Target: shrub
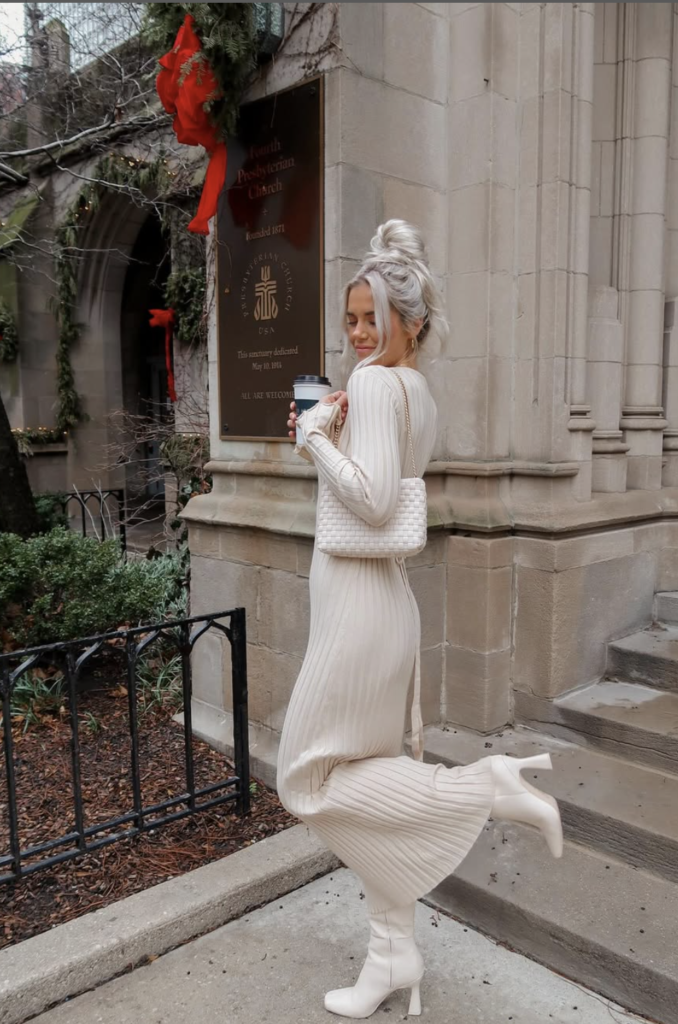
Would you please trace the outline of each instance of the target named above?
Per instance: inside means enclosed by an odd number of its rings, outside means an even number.
[[[68,527],[68,517],[64,509],[64,505],[69,495],[63,492],[45,492],[34,496],[35,505],[40,523],[40,533],[46,533],[58,527]]]
[[[21,726],[24,733],[31,727],[44,724],[48,720],[65,714],[66,692],[65,679],[61,672],[53,668],[48,671],[38,668],[23,674],[14,685],[11,694],[11,716],[13,721]]]
[[[175,551],[166,553],[158,552],[152,549],[143,564],[146,578],[152,579],[158,596],[151,613],[151,621],[161,621],[165,619],[179,619],[188,615],[188,599],[189,595],[188,580],[190,565],[190,555],[187,544]]]
[[[152,560],[122,560],[117,540],[100,541],[56,528],[49,533],[24,540],[14,534],[0,534],[0,635],[4,649],[64,641],[182,614],[186,602],[184,560],[182,555],[163,556]]]

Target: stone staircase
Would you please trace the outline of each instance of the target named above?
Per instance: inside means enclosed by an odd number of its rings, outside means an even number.
[[[566,839],[564,859],[553,861],[539,834],[528,828],[492,821],[461,868],[432,893],[429,901],[501,941],[661,1024],[678,1024],[678,593],[657,595],[654,624],[647,629],[609,645],[607,679],[566,696],[553,704],[549,722],[539,722],[539,732],[521,726],[487,738],[457,729],[426,729],[426,759],[460,765],[490,754],[505,753],[522,756],[547,750],[553,754],[555,772],[533,772],[535,784],[559,799]]]

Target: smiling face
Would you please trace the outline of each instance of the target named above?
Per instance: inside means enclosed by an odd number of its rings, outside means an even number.
[[[351,344],[360,362],[372,355],[379,345],[379,335],[376,320],[372,289],[365,283],[358,283],[351,288],[348,297],[346,315],[346,330]],[[385,352],[376,360],[376,364],[390,367],[404,364],[412,359],[413,351],[411,343],[412,329],[408,330],[397,312],[390,307],[390,338]]]

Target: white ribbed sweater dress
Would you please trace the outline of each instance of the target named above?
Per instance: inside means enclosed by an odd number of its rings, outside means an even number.
[[[486,822],[493,799],[492,773],[486,760],[459,769],[424,763],[403,754],[407,697],[420,641],[420,619],[402,563],[394,559],[354,559],[328,556],[315,549],[310,575],[310,638],[302,668],[291,697],[281,739],[278,766],[278,792],[283,805],[311,827],[365,885],[371,912],[381,912],[417,900],[456,868],[472,846]],[[321,403],[299,417],[305,435],[305,453],[317,466],[320,488],[329,487],[355,512],[372,525],[384,524],[395,508],[401,475],[412,475],[403,397],[392,369],[370,366],[354,371],[348,384],[349,408],[338,451],[328,437],[337,407]],[[408,394],[417,469],[421,473],[431,457],[435,438],[437,412],[424,377],[414,369],[400,369]],[[416,734],[419,710],[416,696],[412,716]]]

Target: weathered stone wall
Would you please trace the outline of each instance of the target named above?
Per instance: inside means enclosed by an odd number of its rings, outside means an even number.
[[[312,29],[320,54],[316,68],[326,72],[326,226],[327,354],[330,377],[339,383],[339,290],[358,265],[376,225],[388,217],[406,217],[423,228],[450,315],[450,340],[422,360],[441,413],[435,459],[427,473],[431,530],[427,549],[409,568],[423,619],[424,717],[489,732],[517,718],[535,721],[557,695],[601,677],[605,669],[606,643],[650,621],[654,592],[678,587],[678,468],[678,348],[673,300],[676,294],[675,113],[669,104],[677,79],[673,4],[454,4],[340,4],[336,22],[324,9]],[[219,441],[213,388],[214,493],[189,505],[195,599],[203,610],[236,602],[249,609],[252,719],[278,731],[306,638],[307,566],[313,532],[314,471],[297,460],[288,445]],[[224,705],[214,673],[223,660],[215,653],[212,666],[196,672],[196,695],[204,723]],[[304,66],[288,58],[257,89],[269,92],[304,77]],[[210,338],[211,380],[216,381],[215,325]]]

